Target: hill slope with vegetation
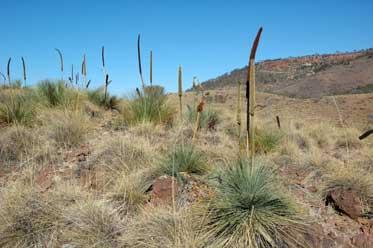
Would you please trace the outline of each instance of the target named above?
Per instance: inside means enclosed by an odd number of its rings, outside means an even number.
[[[371,101],[372,94],[360,95],[358,99],[347,96],[324,98],[318,102],[263,93],[258,94],[258,105],[264,105],[257,111],[256,146],[256,156],[254,161],[239,159],[240,149],[235,109],[237,89],[182,93],[181,113],[177,94],[166,95],[161,87],[145,87],[130,98],[103,97],[103,90],[81,89],[67,85],[63,82],[44,81],[31,89],[18,86],[0,88],[0,247],[238,247],[368,247],[372,245],[371,218],[373,191],[372,153],[373,143],[371,139],[357,140],[360,133],[372,123],[362,118],[368,110],[358,107],[351,117],[350,105]],[[275,115],[280,115],[281,127],[276,126]]]
[[[284,59],[270,60],[257,63],[256,69],[257,85],[259,91],[301,98],[316,98],[327,95],[350,93],[367,93],[372,92],[373,80],[373,50],[369,49],[363,51],[348,53],[344,53],[321,55],[316,55]],[[247,75],[247,66],[202,83],[205,89],[215,89],[235,85],[239,81],[245,84]]]

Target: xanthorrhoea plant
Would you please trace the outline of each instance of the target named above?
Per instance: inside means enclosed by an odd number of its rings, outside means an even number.
[[[26,64],[24,59],[25,58],[21,57],[23,69],[23,74],[24,84],[26,87],[27,75],[26,68]]]
[[[60,64],[61,78],[63,81],[64,64],[63,60],[63,56],[61,50],[57,48],[55,48],[55,49],[59,55],[60,60]]]
[[[253,160],[255,152],[254,129],[254,125],[255,103],[255,57],[261,34],[263,29],[261,27],[258,32],[253,44],[250,56],[248,70],[246,85],[247,110],[247,155],[249,155],[249,148],[250,150],[250,155]]]
[[[182,90],[183,92],[182,87],[182,68],[183,67],[179,66],[178,73],[178,91],[179,101],[179,105],[180,117],[182,121]]]
[[[242,107],[241,102],[241,83],[242,82],[238,81],[237,92],[237,110],[236,115],[237,113],[236,119],[238,130],[238,139],[239,155],[240,160],[242,157],[242,139],[241,141],[242,135],[242,124],[241,107]]]
[[[143,77],[142,71],[141,60],[141,56],[140,41],[140,34],[138,34],[138,40],[137,44],[138,52],[138,60],[139,72],[142,84],[143,91],[145,94],[145,83]]]
[[[7,72],[9,87],[11,85],[11,81],[10,70],[11,58],[8,59],[7,68]]]

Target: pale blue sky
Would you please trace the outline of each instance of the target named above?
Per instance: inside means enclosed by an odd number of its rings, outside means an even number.
[[[75,71],[80,70],[83,53],[87,55],[88,78],[92,80],[94,88],[101,85],[103,80],[101,68],[101,46],[105,44],[107,69],[113,81],[110,87],[111,93],[120,94],[132,90],[141,85],[137,65],[137,50],[136,46],[138,33],[142,34],[142,56],[144,76],[148,83],[149,61],[149,50],[153,49],[154,67],[154,83],[164,85],[168,91],[177,91],[177,67],[183,65],[185,86],[190,87],[193,76],[197,76],[201,82],[243,66],[247,63],[252,41],[259,27],[263,26],[264,30],[257,54],[257,60],[340,51],[348,51],[373,47],[373,1],[366,0],[346,1],[331,0],[327,1],[240,1],[230,0],[149,1],[49,0],[1,0],[1,8],[0,71],[5,72],[8,57],[12,57],[12,78],[22,78],[21,56],[25,57],[27,63],[30,84],[42,79],[60,77],[58,56],[54,50],[55,46],[63,51],[66,70],[65,77],[69,76],[71,64],[75,65]]]

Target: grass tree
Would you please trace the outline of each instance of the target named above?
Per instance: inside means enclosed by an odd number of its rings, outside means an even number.
[[[255,106],[255,95],[256,91],[255,84],[255,57],[261,34],[263,29],[261,27],[258,32],[253,44],[250,56],[248,70],[248,74],[246,84],[247,111],[247,155],[249,155],[249,149],[250,151],[250,155],[253,160],[255,152],[254,122]]]
[[[64,65],[63,56],[61,50],[57,48],[54,49],[57,51],[57,52],[59,56],[60,62],[61,79],[62,80],[64,79],[64,75],[63,77],[64,71]]]
[[[206,237],[214,247],[250,247],[254,248],[271,247],[300,247],[298,245],[302,245],[299,234],[303,232],[304,228],[302,218],[298,216],[297,212],[293,204],[285,194],[280,185],[276,179],[274,170],[263,162],[256,162],[254,167],[249,160],[245,161],[241,160],[218,175],[217,192],[208,205],[208,214],[205,232]]]

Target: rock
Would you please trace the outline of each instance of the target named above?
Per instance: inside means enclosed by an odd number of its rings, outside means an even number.
[[[172,204],[173,200],[177,201],[176,200],[176,199],[179,193],[179,184],[177,180],[173,177],[167,176],[161,176],[155,180],[152,186],[150,201],[151,204],[155,205]]]
[[[363,206],[357,192],[353,190],[345,190],[338,189],[330,191],[326,198],[326,205],[332,205],[335,210],[340,213],[348,216],[352,219],[357,220],[363,213]]]
[[[182,189],[181,189],[177,200],[178,206],[184,207],[207,198],[211,196],[213,193],[206,183],[199,179],[194,176],[185,174],[184,177],[186,181],[186,182]]]
[[[330,248],[335,247],[335,243],[332,238],[327,235],[324,234],[323,227],[319,224],[313,224],[309,229],[308,231],[304,233],[304,240],[307,245],[307,246],[311,247],[326,248]]]
[[[373,237],[372,235],[368,235],[364,233],[360,233],[353,237],[352,236],[351,243],[355,246],[361,248],[366,248],[373,247]]]
[[[314,186],[311,186],[307,187],[307,190],[312,193],[316,193],[318,191],[316,187]]]

